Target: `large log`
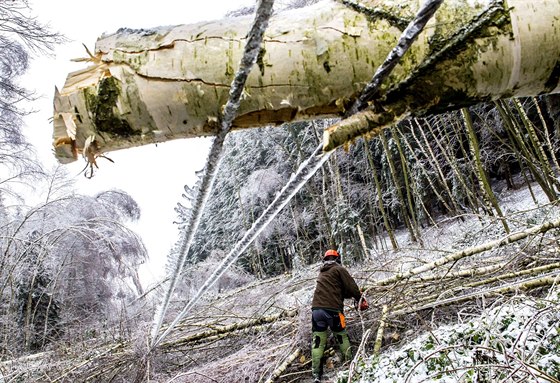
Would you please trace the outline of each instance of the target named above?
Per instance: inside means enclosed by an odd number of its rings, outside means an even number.
[[[213,135],[241,55],[252,17],[248,16],[194,24],[143,30],[122,29],[98,39],[90,66],[81,71],[70,73],[64,86],[54,97],[54,143],[56,156],[61,163],[74,161],[85,145],[90,155],[173,139]],[[357,123],[335,126],[326,131],[324,147],[328,150],[392,124],[409,115],[443,111],[484,101],[515,96],[527,96],[560,91],[560,0],[446,0],[385,83],[378,97],[370,103],[370,109]],[[365,1],[359,2],[324,0],[310,7],[279,13],[272,18],[265,37],[264,48],[247,83],[234,128],[240,129],[314,118],[342,116],[371,78],[377,67],[383,62],[418,9],[421,0]]]

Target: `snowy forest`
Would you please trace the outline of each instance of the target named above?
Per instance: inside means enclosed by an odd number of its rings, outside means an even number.
[[[338,358],[333,338],[327,351],[326,378],[333,382],[560,382],[560,345],[558,271],[560,267],[560,207],[560,95],[537,92],[534,96],[506,98],[406,118],[381,130],[377,136],[359,138],[335,150],[243,251],[236,255],[227,269],[218,271],[283,189],[323,142],[323,132],[340,118],[320,118],[230,132],[225,136],[219,166],[209,161],[195,187],[186,186],[176,205],[176,224],[184,234],[168,255],[168,278],[148,287],[141,284],[137,270],[149,256],[141,238],[129,226],[141,216],[141,208],[127,192],[111,189],[92,196],[77,194],[63,165],[52,171],[43,168],[25,137],[25,115],[33,112],[22,105],[33,100],[33,90],[18,85],[34,55],[46,54],[65,39],[35,18],[26,16],[28,5],[25,1],[0,3],[0,137],[0,382],[306,382],[310,381],[310,303],[321,258],[326,249],[336,248],[370,303],[369,311],[357,312],[349,300],[346,312],[355,359],[343,365]],[[200,218],[196,209],[211,166],[217,167]],[[29,206],[23,189],[41,193],[43,203]],[[258,14],[253,7],[228,14],[229,18]],[[295,10],[316,1],[294,1],[283,6]],[[207,283],[215,275],[217,283]]]

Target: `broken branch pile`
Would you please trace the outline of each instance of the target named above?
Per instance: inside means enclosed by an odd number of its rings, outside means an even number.
[[[198,305],[196,312],[186,318],[154,352],[147,354],[147,330],[136,334],[129,339],[102,343],[95,340],[87,347],[69,346],[63,353],[59,350],[30,357],[34,362],[4,361],[0,366],[8,382],[18,377],[30,382],[39,381],[61,382],[80,381],[134,381],[135,376],[140,375],[153,379],[169,379],[174,382],[277,381],[290,378],[295,381],[309,375],[310,303],[317,270],[315,266],[295,273],[263,281],[255,281],[234,290],[214,294]],[[363,353],[373,352],[374,344],[383,340],[382,353],[388,342],[406,341],[408,335],[436,325],[440,322],[456,319],[459,310],[475,313],[504,295],[523,290],[537,291],[556,283],[560,266],[557,244],[560,220],[552,220],[539,225],[523,229],[499,239],[464,248],[435,259],[431,255],[434,251],[421,249],[422,259],[417,259],[418,265],[403,271],[395,272],[412,250],[400,250],[388,264],[379,258],[352,272],[361,285],[367,287],[367,296],[372,308],[359,318],[353,309],[347,308],[349,330],[353,343],[358,345],[364,331],[378,332],[364,347]],[[377,331],[382,306],[387,306],[384,320],[385,334]],[[389,268],[393,270],[390,276],[383,278]]]

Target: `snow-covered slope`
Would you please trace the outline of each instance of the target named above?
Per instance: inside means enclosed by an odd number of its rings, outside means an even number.
[[[364,383],[409,383],[432,382],[440,383],[463,382],[559,382],[560,376],[560,288],[541,289],[538,294],[520,292],[497,297],[486,302],[483,293],[478,298],[478,307],[487,307],[480,312],[457,309],[450,324],[439,325],[434,321],[422,334],[410,334],[407,340],[393,347],[389,346],[378,355],[365,353],[365,357],[356,358],[351,382]],[[379,265],[394,265],[393,269],[404,270],[437,257],[439,252],[447,250],[452,251],[481,244],[503,236],[502,229],[497,222],[480,217],[471,216],[464,219],[443,220],[436,226],[423,231],[424,249],[407,242],[406,233],[399,235],[400,244],[405,244],[400,251],[373,251]],[[558,207],[549,203],[539,189],[535,187],[516,190],[501,190],[500,203],[509,220],[512,230],[519,230],[556,219],[560,216]],[[512,260],[520,254],[537,260],[558,261],[557,233],[548,233],[548,236],[514,245],[500,252]],[[336,382],[347,382],[349,370],[344,370],[337,375]],[[471,264],[497,254],[498,250],[487,252]],[[560,276],[557,269],[550,274],[560,282]]]
[[[369,357],[359,362],[353,381],[363,383],[377,383],[428,382],[441,383],[466,382],[557,382],[560,377],[560,315],[558,308],[560,294],[559,290],[553,290],[546,298],[538,299],[524,295],[519,295],[504,304],[491,308],[478,318],[449,326],[444,326],[420,336],[400,349],[384,353],[377,357]],[[341,383],[348,375],[348,371],[338,375]]]

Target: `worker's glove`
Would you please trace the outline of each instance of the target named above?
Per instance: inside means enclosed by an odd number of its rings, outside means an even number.
[[[366,299],[362,297],[361,301],[360,302],[359,309],[360,311],[364,311],[368,309],[369,307],[369,305]]]
[[[369,307],[369,305],[367,301],[363,296],[360,300],[361,301],[355,301],[355,306],[356,310],[363,311],[367,310]]]

